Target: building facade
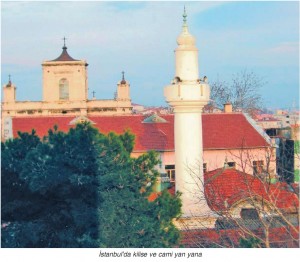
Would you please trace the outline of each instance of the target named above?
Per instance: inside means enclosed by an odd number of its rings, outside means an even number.
[[[105,115],[118,115],[131,114],[132,108],[130,94],[130,84],[124,77],[124,72],[121,80],[117,85],[116,96],[112,99],[104,100],[93,98],[88,100],[88,63],[84,60],[79,60],[72,58],[68,53],[65,44],[63,50],[59,57],[53,60],[45,61],[42,63],[43,97],[42,101],[16,101],[16,87],[9,78],[8,84],[3,86],[2,117],[2,140],[12,137],[12,128],[11,124],[13,118],[48,116],[60,116],[65,115],[82,116]]]

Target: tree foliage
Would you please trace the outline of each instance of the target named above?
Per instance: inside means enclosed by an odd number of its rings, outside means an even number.
[[[260,240],[254,237],[251,237],[247,238],[241,238],[239,242],[241,248],[256,248],[260,246]]]
[[[88,123],[78,124],[67,133],[60,132],[56,129],[49,131],[48,136],[41,141],[34,133],[28,134],[20,133],[18,138],[5,142],[2,146],[2,247],[9,247],[167,247],[177,243],[179,236],[178,231],[172,223],[172,219],[180,214],[180,203],[179,196],[172,197],[168,192],[164,192],[153,202],[149,202],[147,198],[152,191],[158,174],[154,167],[158,164],[156,152],[150,152],[135,159],[130,157],[133,148],[134,136],[128,132],[121,135],[110,133],[106,135],[101,134]]]
[[[262,100],[262,96],[260,95],[259,90],[265,83],[262,78],[258,76],[252,71],[244,70],[236,74],[235,74],[230,82],[219,80],[212,82],[211,87],[211,98],[213,105],[219,108],[223,108],[223,105],[228,102],[231,102],[233,106],[233,110],[238,111],[242,111],[250,114],[251,115],[258,111],[262,109],[263,104]]]

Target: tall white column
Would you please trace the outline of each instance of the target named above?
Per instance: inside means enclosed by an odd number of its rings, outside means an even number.
[[[198,63],[198,52],[195,39],[188,31],[186,20],[186,14],[184,11],[184,22],[182,32],[177,39],[178,46],[175,51],[175,58],[176,62],[175,67],[175,77],[171,85],[166,86],[164,92],[167,101],[174,110],[175,117],[174,121],[175,157],[175,179],[176,191],[182,192],[182,216],[188,218],[202,216],[210,211],[204,196],[203,159],[202,126],[202,117],[201,113],[204,105],[208,103],[210,94],[210,90],[209,86],[206,82],[199,80]]]

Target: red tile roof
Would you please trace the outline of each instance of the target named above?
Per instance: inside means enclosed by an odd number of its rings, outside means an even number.
[[[265,183],[252,175],[247,174],[232,168],[226,169],[218,169],[204,174],[205,194],[209,207],[214,211],[218,212],[227,211],[236,204],[242,201],[250,198],[260,200],[264,200],[266,204],[291,212],[297,212],[299,205],[299,199],[296,193],[292,190],[290,190],[287,184],[282,182],[278,182],[274,184]],[[154,201],[157,197],[159,193],[153,193],[149,198],[150,201]],[[175,185],[168,190],[171,194],[175,195]]]
[[[288,210],[291,212],[296,212],[299,206],[299,199],[296,194],[288,189],[288,184],[280,182],[273,184],[264,183],[259,179],[253,176],[234,169],[229,168],[227,169],[218,169],[204,174],[206,199],[208,199],[208,204],[213,211],[224,211],[228,209],[244,199],[251,198],[263,199],[268,203],[273,204],[278,208]]]
[[[130,115],[128,116],[92,116],[88,117],[101,132],[106,133],[113,131],[119,134],[123,133],[127,129],[136,135],[134,151],[147,151],[152,149],[162,151],[174,151],[174,115],[161,115],[168,123],[142,123],[146,116],[136,115]],[[203,130],[203,145],[205,150],[210,149],[228,149],[246,147],[263,147],[268,146],[266,141],[247,120],[243,114],[202,114]],[[76,116],[66,116],[56,117],[13,117],[13,136],[17,137],[17,131],[30,132],[33,128],[37,131],[38,136],[42,137],[47,135],[49,129],[53,128],[54,125],[57,125],[61,131],[66,131],[73,126],[69,124]]]
[[[224,247],[228,248],[235,247],[240,247],[239,243],[241,238],[248,238],[254,235],[259,238],[266,239],[264,232],[262,228],[255,230],[251,231],[249,234],[244,230],[240,228],[233,229],[201,229],[189,230],[181,231],[181,239],[180,244],[184,246],[189,248],[202,247]],[[289,226],[281,227],[269,228],[269,239],[271,247],[278,247],[299,248],[299,226],[293,228]],[[262,248],[265,245],[262,243]]]
[[[155,201],[159,196],[160,194],[161,196],[161,192],[153,192],[148,196],[148,200],[151,202]],[[175,188],[174,186],[170,188],[169,187],[168,191],[171,195],[175,195]]]
[[[248,121],[244,115],[240,113],[231,113],[227,114],[203,114],[203,140],[205,149],[218,149],[239,148],[244,147],[249,148],[266,146],[268,145],[266,141],[255,129]]]

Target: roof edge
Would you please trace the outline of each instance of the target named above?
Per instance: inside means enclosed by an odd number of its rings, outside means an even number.
[[[251,118],[249,114],[245,113],[242,114],[244,115],[246,119],[251,125],[264,139],[271,147],[272,145],[272,141],[271,139],[263,129],[262,127],[257,124],[255,120]]]

